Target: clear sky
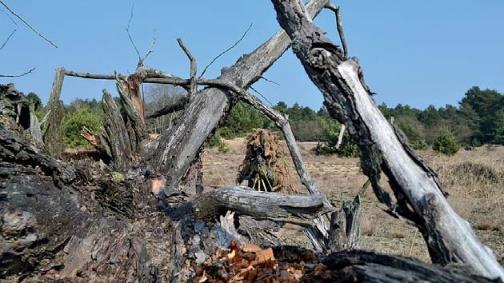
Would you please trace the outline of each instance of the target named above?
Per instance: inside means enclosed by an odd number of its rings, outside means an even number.
[[[438,106],[457,103],[468,88],[474,85],[504,91],[504,0],[426,0],[420,1],[380,0],[343,0],[336,2],[341,8],[350,55],[358,57],[364,68],[367,84],[377,93],[376,100],[391,105],[401,103],[423,108],[431,104]],[[6,47],[0,51],[0,74],[21,73],[31,67],[37,68],[33,74],[19,79],[0,79],[0,83],[14,82],[18,89],[25,92],[34,91],[46,102],[49,95],[55,68],[60,66],[77,71],[105,73],[134,71],[137,58],[125,32],[132,2],[121,0],[53,0],[49,1],[31,0],[3,0],[59,46],[56,50],[21,25],[17,32]],[[200,69],[214,56],[235,42],[252,22],[253,27],[247,36],[237,47],[215,63],[208,73],[208,78],[217,76],[221,68],[232,64],[241,54],[250,52],[279,29],[271,2],[267,0],[178,0],[136,0],[131,31],[141,51],[148,48],[154,33],[157,40],[154,52],[145,64],[187,78],[189,66],[186,58],[177,45],[176,38],[181,36],[198,60]],[[267,78],[278,82],[280,86],[264,82],[257,83],[254,87],[260,91],[272,102],[284,101],[290,104],[297,102],[318,109],[323,98],[310,81],[290,49],[266,74]],[[62,98],[66,103],[76,98],[99,98],[104,87],[114,91],[114,85],[109,82],[66,78]],[[326,10],[315,21],[337,42],[333,15]],[[15,28],[5,14],[0,11],[0,43]]]

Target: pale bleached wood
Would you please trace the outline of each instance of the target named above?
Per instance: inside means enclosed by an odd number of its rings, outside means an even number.
[[[336,149],[339,149],[341,147],[343,140],[344,135],[346,128],[346,126],[345,125],[341,125],[340,131],[338,137],[337,143],[336,145]]]
[[[355,61],[349,60],[339,65],[338,69],[343,79],[352,91],[356,108],[370,131],[372,140],[376,143],[394,179],[395,179],[417,214],[422,216],[426,221],[426,227],[429,238],[434,243],[443,244],[455,256],[457,261],[468,264],[479,273],[486,276],[504,278],[504,271],[489,248],[482,244],[473,231],[469,223],[458,215],[452,208],[443,194],[436,180],[414,161],[399,140],[392,127],[377,107],[369,94],[360,81],[358,73],[359,67]]]
[[[240,214],[248,215],[258,219],[266,219],[270,220],[296,224],[308,227],[314,226],[313,220],[322,214],[330,212],[330,209],[324,206],[325,197],[319,194],[309,195],[287,195],[279,193],[269,192],[259,192],[247,187],[235,186],[221,188],[205,194],[198,200],[197,205],[202,213],[208,213],[209,211],[230,210]]]

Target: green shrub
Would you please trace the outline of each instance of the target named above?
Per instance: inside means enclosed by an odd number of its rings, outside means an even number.
[[[411,145],[414,150],[424,150],[428,148],[428,145],[425,140],[420,140],[413,142]]]
[[[336,154],[341,157],[357,157],[359,154],[358,146],[355,144],[346,131],[343,137],[342,143],[339,148],[336,148],[337,143],[339,135],[339,127],[333,127],[326,133],[326,141],[317,145],[314,152],[318,155],[325,155]]]
[[[89,107],[81,107],[81,108],[66,113],[63,120],[62,127],[64,138],[64,142],[66,146],[73,148],[82,146],[85,147],[89,146],[89,144],[81,135],[81,131],[83,127],[86,127],[94,132],[98,132],[101,128],[103,117],[102,113],[97,111],[93,112]]]
[[[454,136],[451,132],[447,131],[445,131],[439,136],[434,140],[433,145],[432,147],[434,151],[439,152],[443,154],[449,155],[453,155],[458,152],[460,146],[456,141]]]
[[[208,143],[208,147],[213,148],[217,148],[219,152],[226,153],[230,151],[229,147],[224,141],[221,135],[221,129],[218,129],[213,136],[209,139]]]

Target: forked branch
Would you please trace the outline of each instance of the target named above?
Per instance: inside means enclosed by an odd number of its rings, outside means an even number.
[[[344,57],[348,59],[348,47],[346,41],[344,30],[341,18],[340,9],[341,8],[333,3],[330,2],[325,5],[325,9],[326,8],[334,12],[335,16],[336,24],[340,40],[342,45],[343,53]]]

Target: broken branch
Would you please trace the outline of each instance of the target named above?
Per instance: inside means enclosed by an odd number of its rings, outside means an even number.
[[[3,78],[16,78],[25,76],[31,73],[35,70],[37,69],[35,68],[31,68],[31,69],[21,74],[11,75],[6,75],[0,74],[0,77]]]
[[[177,41],[179,45],[186,55],[190,61],[190,82],[191,80],[190,86],[189,97],[193,96],[196,92],[197,87],[196,82],[196,77],[197,69],[196,60],[193,56],[190,51],[184,43],[182,39],[178,37]]]
[[[26,26],[31,30],[38,36],[42,38],[44,40],[51,45],[56,48],[58,48],[58,46],[50,40],[37,30],[28,22],[15,12],[1,0],[0,1],[0,5],[4,6],[4,8],[8,11],[14,16],[18,19]]]
[[[336,21],[336,24],[340,40],[342,45],[343,53],[344,57],[348,59],[348,49],[346,41],[345,35],[341,18],[340,9],[340,7],[330,2],[326,4],[325,8],[326,8],[334,12]]]

